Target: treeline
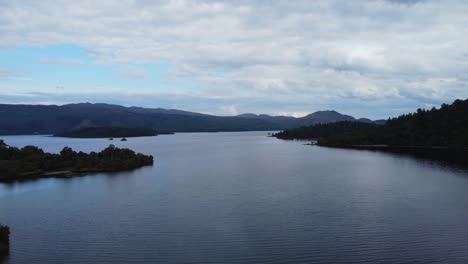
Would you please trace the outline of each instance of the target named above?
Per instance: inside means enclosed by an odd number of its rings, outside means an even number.
[[[159,134],[156,130],[151,129],[139,128],[110,127],[91,127],[89,128],[85,128],[62,133],[55,134],[54,136],[60,137],[83,138],[110,138],[117,137],[121,138],[126,137],[136,137],[151,136],[155,136]]]
[[[58,154],[47,153],[35,146],[27,146],[20,149],[6,145],[3,140],[0,140],[0,181],[11,181],[50,176],[70,175],[89,172],[110,172],[134,169],[144,166],[153,164],[153,157],[141,154],[128,149],[122,149],[111,145],[99,153],[93,152],[89,153],[77,152],[67,146]]]
[[[359,139],[362,143],[361,137],[368,137],[370,131],[374,130],[380,125],[350,121],[346,121],[342,122],[325,124],[318,124],[313,126],[303,127],[283,131],[272,136],[282,139],[310,139],[317,140],[317,143],[325,145],[324,144],[333,140],[338,145],[344,144],[352,139]]]
[[[419,109],[416,112],[389,119],[384,125],[379,125],[351,122],[342,122],[327,124],[322,124],[283,131],[274,135],[275,137],[283,139],[315,139],[319,145],[330,146],[378,145],[397,146],[426,147],[444,147],[459,148],[468,147],[468,100],[457,100],[451,105],[443,104],[439,109],[433,108],[429,110]]]

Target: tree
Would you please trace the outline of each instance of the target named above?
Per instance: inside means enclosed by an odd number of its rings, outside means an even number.
[[[10,242],[9,241],[10,230],[8,226],[0,224],[0,254],[7,254],[9,250],[9,246]]]

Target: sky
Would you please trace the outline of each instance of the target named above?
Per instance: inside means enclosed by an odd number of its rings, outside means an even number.
[[[233,115],[250,112],[277,115],[302,116],[318,110],[334,110],[357,117],[384,118],[414,111],[418,108],[428,108],[468,97],[468,0],[363,0],[359,1],[309,0],[234,0],[226,1],[204,0],[170,0],[166,1],[144,0],[53,0],[0,0],[0,103],[27,104],[61,104],[83,102],[99,102],[132,106],[172,108],[219,115]]]

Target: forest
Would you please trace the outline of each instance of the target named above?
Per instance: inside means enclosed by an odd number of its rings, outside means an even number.
[[[144,155],[125,148],[118,148],[113,145],[111,145],[100,152],[90,152],[92,153],[77,152],[68,147],[63,148],[59,154],[47,153],[38,147],[32,146],[26,146],[22,148],[18,148],[9,146],[2,140],[0,140],[0,181],[15,181],[35,178],[57,176],[70,176],[92,172],[113,172],[133,169],[153,164],[153,157],[149,155]]]
[[[325,124],[321,124],[282,131],[272,136],[282,139],[312,139],[317,140],[318,145],[326,146],[345,147],[369,145],[373,145],[407,147],[433,147],[456,148],[464,148],[468,147],[468,100],[456,100],[450,105],[444,104],[439,108],[434,107],[430,110],[420,109],[413,113],[402,115],[398,117],[389,119],[382,125],[354,122],[341,122]]]

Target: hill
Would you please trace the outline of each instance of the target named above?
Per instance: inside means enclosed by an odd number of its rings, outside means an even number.
[[[134,128],[144,128],[156,130],[160,132],[204,132],[280,130],[316,124],[349,120],[355,120],[354,118],[334,111],[320,111],[301,118],[282,116],[276,116],[247,114],[236,116],[216,116],[172,109],[129,107],[107,104],[78,103],[59,106],[55,105],[22,105],[0,104],[0,135],[31,134],[58,134],[90,127],[111,127]]]
[[[328,124],[322,124],[283,131],[274,135],[275,137],[283,139],[316,139],[319,145],[345,147],[377,145],[382,146],[407,147],[468,148],[468,100],[455,100],[451,105],[443,104],[439,109],[433,108],[431,110],[419,109],[415,112],[390,119],[382,125],[377,125],[372,123],[360,122],[351,122],[347,121]]]

